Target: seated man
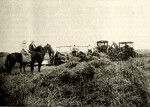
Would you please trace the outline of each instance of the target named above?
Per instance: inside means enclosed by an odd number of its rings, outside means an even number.
[[[29,46],[29,51],[33,51],[33,50],[36,46],[35,47],[34,41],[31,41],[31,44]]]
[[[29,63],[31,60],[31,54],[29,53],[24,49],[21,50],[22,58],[23,62],[25,63]]]

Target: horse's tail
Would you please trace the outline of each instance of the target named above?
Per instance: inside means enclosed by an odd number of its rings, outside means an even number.
[[[10,64],[9,55],[6,57],[5,63],[6,71],[8,72]]]
[[[9,62],[9,56],[7,56],[5,61],[5,65],[6,69],[9,67],[10,60]]]

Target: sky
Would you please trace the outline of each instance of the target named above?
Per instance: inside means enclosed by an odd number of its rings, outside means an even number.
[[[26,40],[27,44],[26,49],[32,40],[34,40],[36,45],[40,45],[44,46],[48,42],[54,49],[58,46],[81,45],[87,45],[91,44],[91,46],[96,46],[96,41],[103,40],[108,40],[110,44],[114,41],[118,43],[118,42],[123,41],[134,41],[134,49],[150,49],[150,4],[150,0],[0,0],[0,51],[7,52],[20,52],[22,48],[22,41]]]

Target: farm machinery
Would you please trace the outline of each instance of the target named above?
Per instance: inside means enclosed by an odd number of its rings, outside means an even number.
[[[85,48],[87,51],[88,46],[76,46],[78,50],[78,51],[76,57],[76,58],[80,58],[80,61],[85,61],[89,60],[92,56],[97,56],[102,55],[99,53],[104,53],[107,57],[114,61],[119,60],[126,60],[130,58],[128,57],[136,57],[136,52],[134,50],[133,46],[133,42],[119,42],[119,44],[118,44],[114,42],[113,43],[112,45],[108,45],[108,41],[106,40],[99,40],[101,41],[97,41],[97,45],[94,51],[89,55],[87,54],[89,53],[85,53],[81,51],[79,51],[79,49],[83,48],[82,51]],[[56,52],[54,60],[54,65],[59,65],[59,64],[67,62],[73,58],[71,46],[60,46],[58,47],[57,47],[59,51]]]
[[[122,51],[121,59],[125,60],[129,58],[130,57],[134,57],[132,58],[136,57],[136,53],[133,47],[133,42],[129,42],[131,41],[127,42],[119,42],[119,48],[121,53]]]
[[[97,48],[98,52],[100,52],[107,53],[108,43],[108,41],[104,40],[100,40],[102,41],[97,41]]]
[[[112,46],[108,48],[109,52],[108,53],[112,60],[126,60],[130,58],[128,57],[134,57],[132,58],[136,57],[136,53],[133,47],[133,42],[129,42],[131,41],[127,42],[119,42],[119,47],[115,42],[111,45],[115,46],[113,48]]]
[[[117,43],[113,42],[112,45],[108,45],[108,41],[104,40],[100,40],[102,41],[97,41],[97,47],[96,47],[98,52],[101,52],[107,54],[110,58],[112,60],[126,60],[130,57],[136,57],[136,52],[134,50],[133,46],[133,42],[127,41],[129,42],[119,42],[118,46]]]
[[[56,53],[54,57],[55,57],[54,60],[54,65],[59,65],[63,63],[67,62],[71,60],[73,60],[86,61],[88,59],[86,53],[82,52],[83,50],[87,50],[88,46],[76,46],[76,55],[74,58],[71,47],[73,46],[59,46],[58,48],[57,46],[58,51]],[[81,48],[82,51],[80,51]]]

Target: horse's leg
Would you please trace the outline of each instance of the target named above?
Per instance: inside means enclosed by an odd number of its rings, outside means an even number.
[[[22,63],[20,63],[20,72],[22,72]]]
[[[53,53],[49,53],[49,57],[50,65],[53,65]]]
[[[13,67],[10,67],[7,73],[10,74],[11,74],[12,68]]]
[[[6,67],[6,71],[8,75],[10,71],[10,65],[7,64]]]
[[[25,68],[26,64],[24,63],[23,62],[23,67],[25,73]]]
[[[7,74],[11,74],[11,71],[12,69],[9,65],[7,69]]]
[[[32,61],[30,63],[31,71],[33,74],[34,68],[34,62]]]
[[[14,66],[16,62],[11,62],[8,68],[8,69],[7,73],[10,74],[11,74],[12,69]]]
[[[38,72],[40,72],[41,67],[42,63],[43,62],[39,62],[38,65]]]
[[[33,55],[32,55],[30,63],[31,73],[33,73],[34,69],[35,58],[35,54]]]
[[[51,57],[50,61],[50,65],[54,65],[54,57]]]

